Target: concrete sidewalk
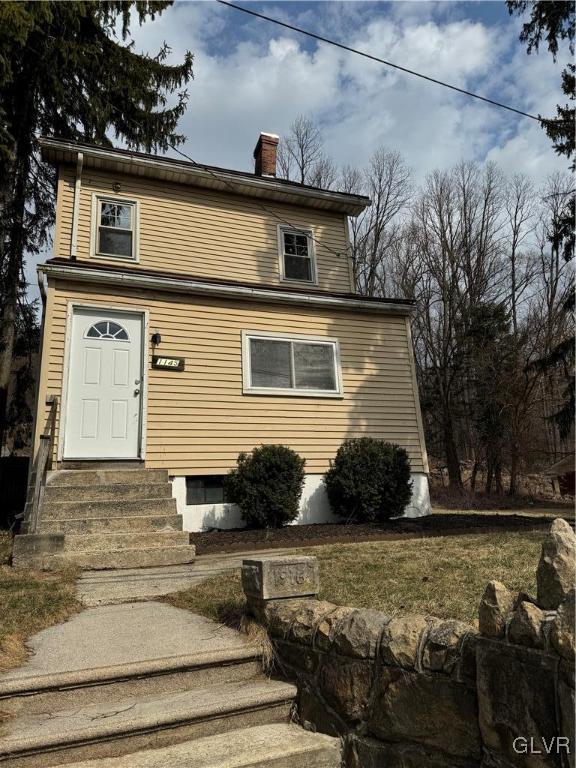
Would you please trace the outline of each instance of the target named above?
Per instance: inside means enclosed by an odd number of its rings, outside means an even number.
[[[98,670],[100,675],[106,669],[139,665],[145,668],[152,662],[197,654],[226,654],[247,648],[247,640],[237,632],[190,612],[162,603],[151,601],[102,606],[85,610],[65,622],[43,630],[32,638],[29,644],[32,654],[27,663],[0,676],[0,689],[5,689],[8,683],[13,683],[13,687],[20,687],[18,682],[50,676],[79,673],[85,678],[87,670]]]
[[[192,587],[209,578],[241,567],[243,559],[253,557],[275,557],[291,554],[292,549],[272,549],[228,554],[199,555],[193,564],[180,566],[99,571],[87,571],[82,573],[77,583],[78,598],[86,607],[152,599]]]

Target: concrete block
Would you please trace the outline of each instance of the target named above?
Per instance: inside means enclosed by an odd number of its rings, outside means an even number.
[[[13,547],[13,564],[15,568],[28,568],[45,569],[50,567],[53,558],[59,555],[63,552],[64,544],[64,534],[47,533],[42,534],[28,534],[18,535],[14,538]]]
[[[254,598],[259,601],[288,598],[317,596],[320,587],[319,578],[319,569],[317,559],[313,557],[298,557],[294,556],[263,559],[252,559],[243,561],[242,574],[242,583],[244,592],[248,598]]]

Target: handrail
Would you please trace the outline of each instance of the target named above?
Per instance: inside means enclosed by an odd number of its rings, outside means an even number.
[[[55,395],[48,395],[45,403],[50,405],[50,409],[44,430],[40,437],[40,442],[38,451],[35,459],[33,472],[34,474],[34,485],[27,525],[27,533],[32,534],[37,532],[40,508],[46,480],[46,475],[50,462],[53,451],[55,431],[55,426],[58,403],[58,397]]]

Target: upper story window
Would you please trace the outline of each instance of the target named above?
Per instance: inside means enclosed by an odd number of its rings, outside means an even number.
[[[317,280],[312,231],[308,230],[294,229],[287,227],[279,226],[279,240],[281,275],[282,280],[316,284]]]
[[[337,397],[342,396],[342,390],[338,341],[332,338],[304,336],[290,336],[243,331],[243,392],[249,394],[297,395],[304,396]]]
[[[97,256],[116,258],[127,260],[137,260],[137,202],[113,198],[95,197],[95,225],[93,254]]]

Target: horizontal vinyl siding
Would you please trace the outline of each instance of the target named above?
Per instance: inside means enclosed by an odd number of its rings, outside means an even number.
[[[163,337],[158,353],[186,358],[185,372],[153,371],[148,349],[147,467],[166,468],[173,475],[223,473],[234,466],[239,451],[248,451],[260,443],[282,443],[290,446],[307,460],[307,472],[325,472],[343,438],[370,435],[398,443],[408,450],[414,471],[423,471],[424,467],[405,318],[254,303],[132,291],[120,297],[111,289],[80,287],[60,282],[50,288],[52,299],[45,375],[46,389],[41,395],[42,403],[47,393],[61,394],[68,301],[150,310],[150,331],[158,329]],[[242,395],[241,330],[266,331],[336,337],[340,343],[344,395],[343,399]]]
[[[148,269],[262,284],[303,285],[281,282],[279,272],[277,225],[284,222],[313,229],[318,277],[317,289],[348,293],[351,289],[344,215],[296,206],[257,200],[228,193],[126,176],[106,174],[89,169],[83,174],[78,225],[78,260],[90,259],[92,199],[94,193],[115,196],[111,186],[118,181],[122,187],[119,196],[138,200],[140,205],[139,265]],[[63,257],[69,257],[74,191],[74,170],[61,167],[58,206],[58,228],[54,254]],[[122,263],[117,259],[97,259],[103,263]]]

